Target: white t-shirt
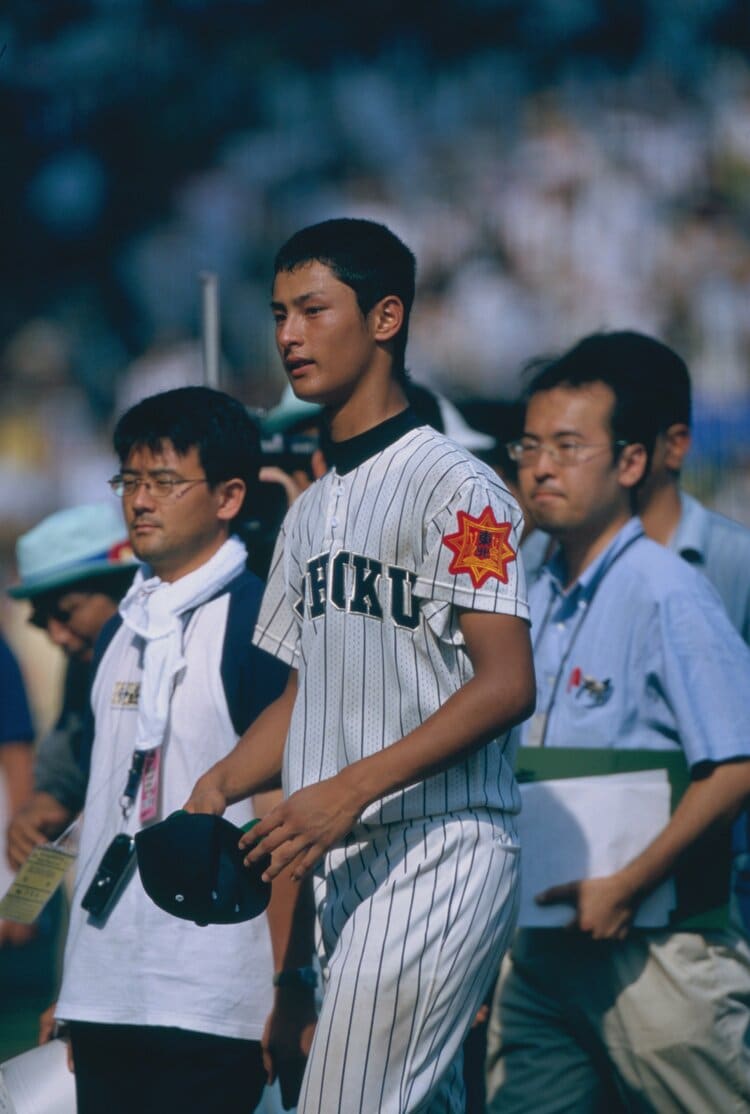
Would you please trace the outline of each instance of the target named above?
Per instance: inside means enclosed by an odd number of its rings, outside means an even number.
[[[240,924],[199,926],[164,913],[146,896],[136,869],[104,926],[94,924],[80,904],[108,844],[120,830],[135,832],[139,829],[140,793],[124,830],[119,803],[133,751],[142,640],[120,625],[103,656],[93,684],[92,703],[96,728],[79,857],[57,1014],[60,1018],[98,1023],[167,1026],[237,1038],[259,1040],[272,1005],[273,964],[269,931],[265,915]],[[225,637],[232,596],[227,592],[195,610],[186,626],[184,650],[187,666],[175,685],[166,740],[162,748],[159,819],[183,806],[199,775],[234,748],[239,732],[233,721],[221,665],[248,654],[250,622],[237,626],[236,643],[243,628],[245,646],[234,645]],[[242,699],[246,702],[249,688],[264,705],[283,688],[283,674],[267,656],[251,648],[256,667],[246,675]],[[239,578],[244,607],[252,595],[252,611],[256,611],[262,585],[248,572]],[[248,800],[229,807],[226,818],[240,826],[253,816]]]

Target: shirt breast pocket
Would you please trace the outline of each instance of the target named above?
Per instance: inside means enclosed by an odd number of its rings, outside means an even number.
[[[603,747],[612,746],[621,733],[625,712],[622,704],[624,695],[615,684],[614,678],[605,671],[595,674],[584,669],[575,668],[572,672],[558,705],[559,711],[555,717],[554,734],[561,740],[558,745]]]

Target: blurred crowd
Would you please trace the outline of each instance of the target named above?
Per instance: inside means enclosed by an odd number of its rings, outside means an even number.
[[[718,509],[748,523],[750,404],[750,132],[750,30],[741,5],[722,0],[620,4],[546,0],[432,5],[428,21],[420,4],[408,2],[366,31],[344,6],[286,5],[283,19],[265,0],[165,5],[139,0],[9,6],[0,18],[0,98],[10,159],[0,185],[6,219],[0,335],[0,581],[12,577],[12,545],[19,532],[56,508],[99,499],[112,464],[107,439],[113,418],[146,393],[201,381],[199,272],[210,268],[221,279],[222,386],[255,408],[276,404],[284,384],[272,346],[267,279],[274,247],[294,227],[333,215],[363,215],[383,220],[412,245],[421,264],[408,353],[413,378],[454,398],[513,398],[522,365],[534,353],[559,350],[590,329],[634,327],[664,338],[689,360],[695,391],[694,451],[687,484]]]

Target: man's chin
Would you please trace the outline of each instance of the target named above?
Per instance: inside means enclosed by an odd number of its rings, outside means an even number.
[[[134,555],[138,560],[148,562],[149,558],[149,553],[152,548],[149,544],[148,536],[142,536],[131,537],[130,542]]]
[[[534,523],[537,528],[548,533],[553,534],[557,533],[560,529],[559,517],[553,514],[545,513],[544,509],[539,510],[535,507],[531,512],[531,516]]]

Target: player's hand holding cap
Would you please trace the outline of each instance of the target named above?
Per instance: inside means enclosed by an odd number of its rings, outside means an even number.
[[[243,865],[244,852],[237,846],[244,831],[220,816],[179,811],[162,821],[137,833],[135,837],[138,868],[145,891],[161,909],[179,918],[193,921],[200,925],[236,923],[256,917],[267,908],[272,887],[260,877],[270,861],[267,857],[249,869]]]

